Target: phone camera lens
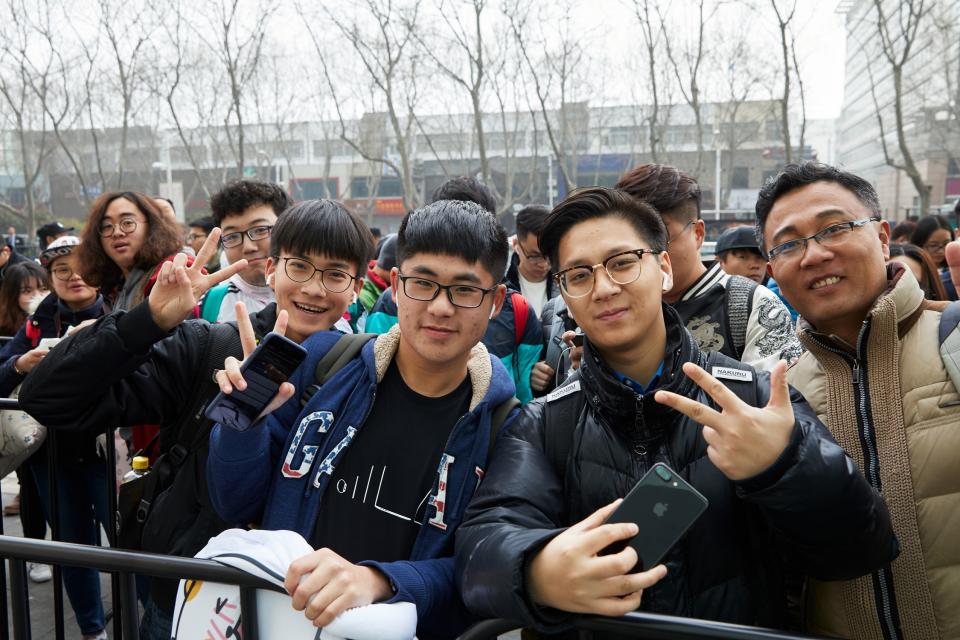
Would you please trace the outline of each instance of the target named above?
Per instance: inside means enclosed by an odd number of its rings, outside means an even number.
[[[665,467],[661,466],[656,466],[656,473],[663,481],[668,482],[672,479],[671,473]]]

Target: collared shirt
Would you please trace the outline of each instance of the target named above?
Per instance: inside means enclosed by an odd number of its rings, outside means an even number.
[[[639,395],[643,395],[649,390],[656,388],[659,384],[663,369],[663,360],[661,360],[657,370],[651,380],[645,385],[644,385],[621,373],[614,370],[613,373],[617,379],[631,388]]]

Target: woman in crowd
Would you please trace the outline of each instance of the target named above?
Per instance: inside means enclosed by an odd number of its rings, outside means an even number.
[[[161,212],[152,198],[138,192],[110,192],[102,195],[91,206],[78,252],[84,280],[92,286],[99,288],[112,308],[116,310],[127,310],[133,308],[147,296],[162,262],[173,257],[181,248],[182,240],[177,221]]]
[[[891,244],[889,261],[901,263],[912,271],[924,292],[927,299],[937,301],[943,301],[948,299],[939,272],[929,254],[924,250],[912,244]]]
[[[910,242],[928,253],[939,271],[939,275],[947,295],[947,300],[957,300],[957,292],[950,279],[945,257],[945,246],[954,239],[954,231],[945,216],[939,215],[929,215],[918,221]]]
[[[19,385],[47,353],[47,348],[39,346],[42,339],[63,337],[69,329],[103,315],[103,301],[97,290],[86,283],[79,273],[79,238],[66,236],[53,241],[41,254],[40,261],[52,274],[53,292],[44,299],[11,341],[0,353],[0,394],[6,396]],[[98,429],[76,432],[48,433],[48,441],[25,463],[36,482],[48,520],[52,521],[47,448],[54,437],[58,499],[59,541],[97,545],[99,524],[110,527],[113,521],[108,517],[106,467],[97,450]],[[105,639],[105,618],[101,600],[99,574],[95,570],[64,566],[63,571],[64,584],[84,640]]]

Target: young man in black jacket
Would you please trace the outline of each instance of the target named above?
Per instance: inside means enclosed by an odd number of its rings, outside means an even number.
[[[722,355],[703,352],[662,297],[672,279],[664,225],[650,206],[617,190],[593,187],[576,191],[554,209],[540,237],[540,248],[555,266],[563,297],[587,337],[581,368],[563,387],[532,403],[498,441],[488,470],[457,535],[458,581],[466,603],[478,615],[522,620],[544,632],[563,631],[578,613],[621,615],[635,609],[744,624],[784,625],[784,590],[779,569],[781,555],[795,568],[825,580],[861,575],[897,556],[898,548],[884,503],[798,394],[787,387],[783,361],[766,374]],[[665,463],[708,498],[709,507],[659,565],[632,574],[638,556],[631,546],[609,556],[600,553],[612,543],[627,540],[655,522],[604,524],[623,496],[657,462]],[[717,379],[726,377],[739,379],[737,395]]]
[[[221,233],[215,227],[191,268],[185,268],[185,254],[164,266],[148,300],[128,312],[116,312],[62,342],[25,380],[20,397],[21,405],[42,424],[55,429],[76,430],[85,428],[150,423],[161,424],[161,452],[176,444],[182,426],[191,422],[183,411],[197,385],[213,384],[213,371],[203,368],[213,331],[222,331],[225,325],[212,325],[202,320],[184,320],[207,289],[247,266],[243,259],[210,276],[199,271],[213,253]],[[304,201],[281,214],[271,236],[270,256],[266,264],[266,280],[275,291],[276,302],[249,316],[257,340],[275,328],[299,344],[315,332],[330,330],[359,291],[373,240],[363,222],[340,204],[329,200]],[[228,527],[212,507],[206,480],[209,422],[189,447],[188,456],[169,491],[167,500],[152,510],[144,526],[142,550],[191,557],[211,538]],[[175,593],[169,581],[154,580],[142,624],[141,639],[168,638]],[[320,286],[318,277],[302,283],[288,276],[290,262],[309,262],[321,269],[349,270],[349,287],[336,293]],[[241,359],[244,351],[234,323],[229,323],[233,343],[227,353]]]

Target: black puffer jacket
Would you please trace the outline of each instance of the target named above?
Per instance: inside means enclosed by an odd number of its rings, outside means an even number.
[[[708,459],[700,425],[653,400],[652,392],[641,397],[618,381],[587,344],[579,378],[586,401],[578,417],[566,469],[555,469],[546,451],[557,450],[549,445],[542,398],[526,406],[517,421],[498,438],[491,464],[457,534],[457,579],[468,607],[477,615],[521,620],[544,631],[562,631],[572,616],[534,606],[526,596],[525,580],[529,561],[547,542],[567,527],[628,492],[654,462],[666,462],[709,499],[709,508],[667,556],[668,577],[644,593],[642,610],[728,622],[783,626],[785,601],[780,557],[802,572],[826,580],[862,575],[895,559],[899,549],[883,499],[870,488],[849,456],[838,446],[796,390],[791,392],[796,421],[791,441],[779,460],[761,474],[742,482],[729,481]],[[668,337],[660,388],[709,403],[709,398],[680,370],[684,361],[706,365],[706,358],[670,307],[664,306]],[[769,374],[754,373],[759,407],[769,400]],[[730,363],[722,355],[710,354],[717,364]]]

